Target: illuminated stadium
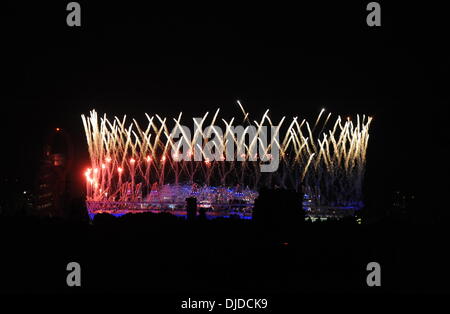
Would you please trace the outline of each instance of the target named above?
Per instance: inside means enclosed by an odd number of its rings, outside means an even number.
[[[147,120],[144,126],[134,120],[128,121],[126,116],[109,120],[105,114],[100,118],[94,110],[87,116],[82,116],[88,144],[91,165],[85,170],[86,184],[86,202],[89,214],[108,213],[116,215],[147,212],[167,212],[182,216],[186,215],[186,199],[194,197],[199,208],[204,210],[207,217],[224,217],[235,215],[249,219],[260,187],[290,189],[304,193],[305,197],[303,204],[304,209],[312,213],[356,210],[362,207],[362,190],[371,117],[357,115],[355,119],[338,117],[331,119],[332,114],[321,111],[314,123],[295,117],[288,119],[284,116],[279,122],[271,121],[268,109],[259,120],[252,120],[238,101],[242,114],[241,123],[244,133],[239,136],[235,117],[228,121],[219,117],[219,109],[212,116],[207,112],[200,118],[186,120],[195,126],[192,136],[183,124],[181,112],[177,118],[165,118],[156,114],[152,116],[145,114]],[[277,164],[273,171],[263,171],[268,164]],[[269,127],[272,133],[269,137],[265,132]]]

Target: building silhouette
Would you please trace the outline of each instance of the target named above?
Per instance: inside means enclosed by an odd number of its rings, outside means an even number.
[[[60,128],[57,128],[47,136],[44,146],[44,153],[40,162],[36,185],[36,193],[35,214],[42,216],[57,217],[63,217],[68,213],[64,210],[68,208],[71,200],[71,183],[70,176],[73,159],[73,147],[69,135]]]

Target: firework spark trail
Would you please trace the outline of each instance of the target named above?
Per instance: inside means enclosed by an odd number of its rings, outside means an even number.
[[[232,133],[234,118],[228,121],[218,118],[218,109],[208,124],[208,112],[198,121],[194,121],[196,130],[191,140],[182,127],[182,113],[173,121],[181,133],[177,147],[171,136],[168,123],[171,119],[163,118],[158,115],[150,116],[146,114],[148,125],[143,129],[135,119],[127,125],[125,116],[121,119],[115,117],[111,122],[105,115],[99,118],[95,110],[91,111],[89,116],[82,115],[91,163],[91,167],[85,171],[88,201],[133,201],[144,200],[157,185],[162,186],[168,183],[182,183],[206,185],[243,187],[248,186],[255,190],[262,185],[298,189],[302,187],[318,205],[354,206],[362,201],[362,184],[364,175],[371,117],[357,115],[357,121],[355,125],[350,118],[343,122],[339,115],[330,130],[325,129],[332,113],[327,114],[325,121],[321,123],[322,109],[311,130],[308,121],[298,122],[298,117],[294,117],[283,130],[284,117],[275,125],[270,118],[268,109],[259,121],[250,122],[242,104],[238,102],[247,124],[245,131],[254,126],[257,135],[261,135],[262,129],[265,125],[272,126],[277,125],[276,132],[286,131],[279,141],[270,140],[264,144],[259,138],[247,143]],[[223,152],[230,138],[236,146],[232,158],[221,156],[211,161],[207,158],[198,143],[204,143],[204,138],[210,134],[220,119],[224,123],[225,133],[217,139]],[[260,173],[260,164],[268,159],[269,153],[274,145],[280,149],[280,169],[274,173]],[[189,157],[200,157],[200,161],[180,159],[177,153],[170,155],[171,148],[179,151],[181,140],[189,145]],[[262,155],[255,154],[258,144],[262,147]]]

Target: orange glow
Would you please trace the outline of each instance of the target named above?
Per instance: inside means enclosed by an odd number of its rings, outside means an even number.
[[[58,132],[62,130],[59,128],[54,129],[57,131],[55,132]]]

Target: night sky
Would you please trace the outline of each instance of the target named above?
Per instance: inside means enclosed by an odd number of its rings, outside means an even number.
[[[80,0],[82,11],[82,28],[71,28],[66,25],[66,1],[49,5],[44,1],[35,1],[30,4],[23,2],[4,6],[7,16],[2,40],[4,87],[2,106],[3,177],[16,178],[28,188],[33,186],[45,136],[58,126],[70,134],[76,150],[76,164],[74,170],[81,174],[86,163],[87,151],[80,115],[94,108],[98,111],[144,119],[144,112],[172,116],[182,110],[187,118],[221,107],[223,116],[241,115],[235,100],[240,99],[247,110],[260,117],[268,107],[276,119],[284,115],[314,119],[322,108],[344,116],[357,113],[373,115],[374,119],[369,146],[366,185],[368,199],[385,200],[395,188],[421,194],[425,200],[429,192],[447,189],[437,180],[448,176],[447,160],[449,137],[448,126],[448,94],[449,54],[445,46],[448,41],[448,25],[442,8],[408,5],[393,7],[391,3],[382,2],[382,26],[378,29],[368,27],[365,22],[366,17],[365,2],[350,4],[337,2],[291,7],[276,4],[245,7],[241,4],[182,8],[174,4],[169,9],[153,6],[144,7],[130,2],[108,2],[102,5]]]

